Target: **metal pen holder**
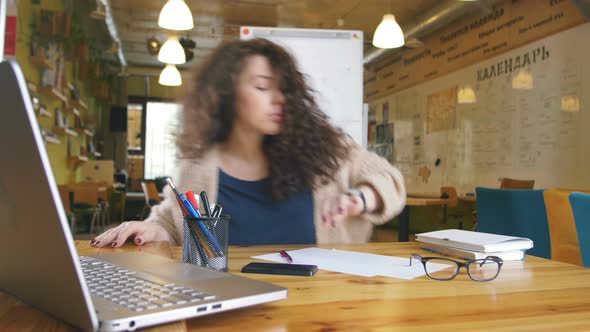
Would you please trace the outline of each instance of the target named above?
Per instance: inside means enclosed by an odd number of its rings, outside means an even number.
[[[228,271],[228,223],[230,219],[230,215],[222,215],[216,218],[210,217],[198,217],[200,218],[185,217],[183,225],[183,235],[184,239],[183,246],[183,262],[197,265],[215,270],[224,271]]]

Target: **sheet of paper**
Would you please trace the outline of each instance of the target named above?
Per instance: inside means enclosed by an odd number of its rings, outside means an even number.
[[[422,263],[415,260],[410,267],[409,262],[409,257],[405,258],[339,250],[335,249],[306,248],[298,250],[288,251],[289,255],[293,258],[293,264],[303,264],[316,265],[321,269],[366,277],[383,276],[409,280],[426,275]],[[285,259],[277,253],[254,256],[252,258],[276,262],[285,263]],[[440,264],[438,271],[449,267],[449,265]]]

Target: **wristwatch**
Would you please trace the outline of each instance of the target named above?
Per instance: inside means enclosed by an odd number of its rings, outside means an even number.
[[[364,214],[367,210],[367,206],[365,197],[362,191],[358,189],[354,188],[347,190],[346,194],[352,196],[358,196],[361,198],[363,206],[361,213],[362,214]]]

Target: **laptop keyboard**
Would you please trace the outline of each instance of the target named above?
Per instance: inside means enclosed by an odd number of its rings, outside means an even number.
[[[119,267],[90,257],[80,256],[80,262],[91,294],[118,304],[136,312],[180,305],[214,299],[215,296],[187,287],[173,284],[155,276],[128,270]]]

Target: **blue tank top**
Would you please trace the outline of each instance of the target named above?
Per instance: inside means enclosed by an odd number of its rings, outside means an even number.
[[[219,169],[218,203],[223,206],[223,212],[231,216],[229,224],[229,237],[228,241],[230,245],[255,245],[278,244],[316,244],[314,222],[312,190],[306,190],[292,195],[285,199],[278,201],[273,201],[271,195],[271,183],[269,178],[255,181],[245,181],[231,176]]]

